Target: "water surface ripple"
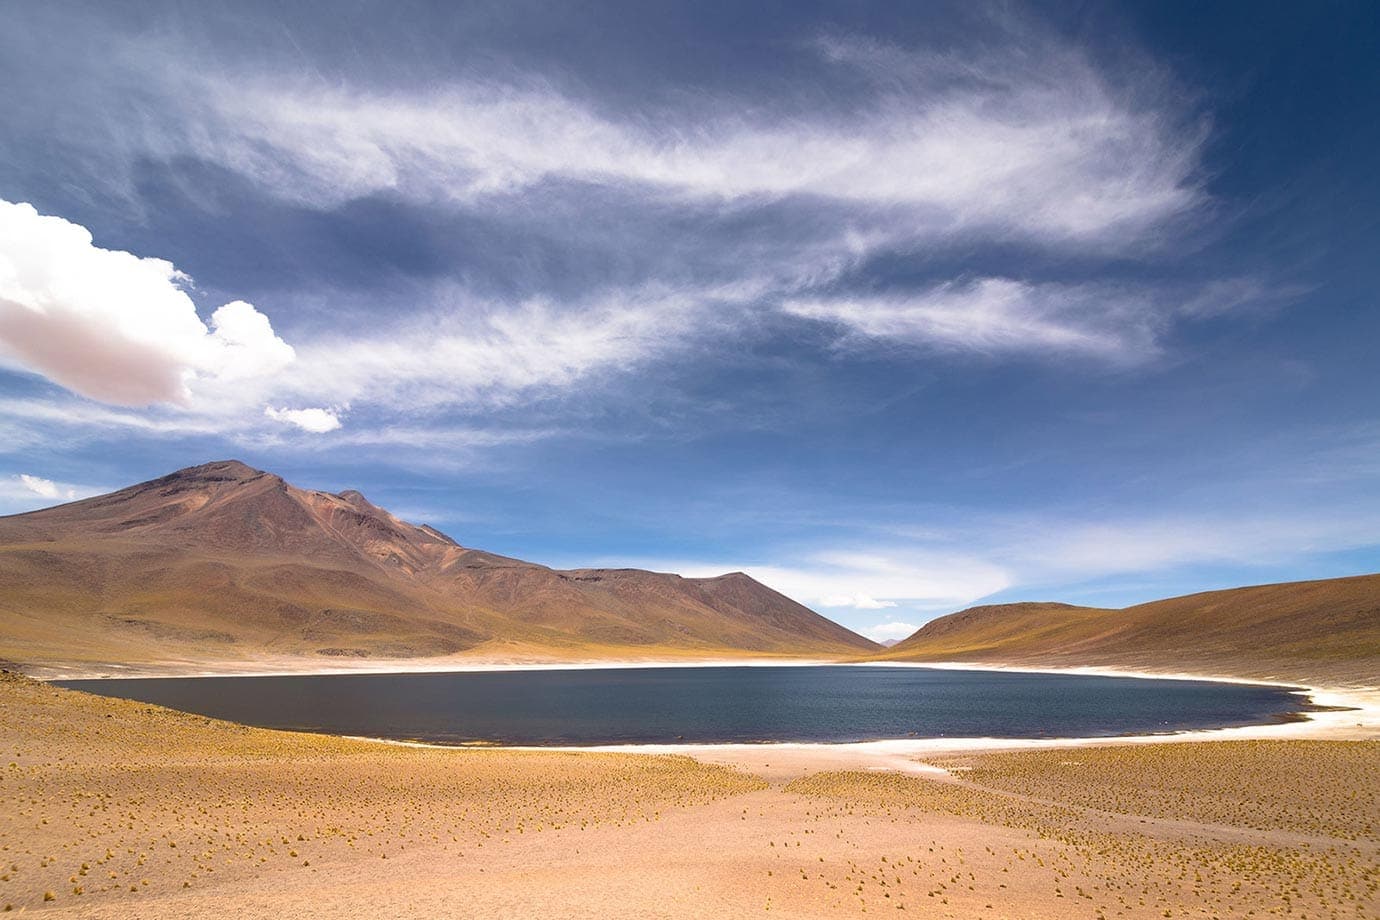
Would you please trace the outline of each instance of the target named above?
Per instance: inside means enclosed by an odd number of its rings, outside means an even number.
[[[59,682],[64,687],[141,701],[262,727],[450,743],[482,742],[562,746],[635,743],[846,742],[904,738],[957,737],[1027,738],[1116,736],[1265,723],[1302,708],[1302,700],[1284,688],[1194,681],[894,667],[760,666],[668,667],[430,673],[82,680]]]

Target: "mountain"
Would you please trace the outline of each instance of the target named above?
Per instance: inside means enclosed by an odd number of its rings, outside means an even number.
[[[266,658],[353,659],[467,655],[512,659],[764,655],[855,656],[877,650],[876,645],[740,573],[698,579],[631,569],[558,570],[462,546],[435,528],[405,523],[353,490],[334,494],[297,488],[279,477],[233,460],[189,468],[114,493],[0,520],[0,657],[27,664],[261,661]]]
[[[1354,577],[1248,587],[1175,597],[1117,610],[1082,607],[1052,603],[1024,603],[977,607],[934,620],[878,657],[903,660],[982,662],[1051,667],[1089,666],[1220,674],[1232,676],[1371,684],[1380,680],[1380,574]]]

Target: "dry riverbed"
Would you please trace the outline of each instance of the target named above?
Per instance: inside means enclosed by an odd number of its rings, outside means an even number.
[[[835,756],[801,757],[749,772],[675,756],[418,748],[246,728],[135,703],[98,698],[7,675],[0,687],[0,909],[89,917],[336,916],[845,916],[863,912],[941,917],[1380,917],[1380,741],[1209,741],[992,753],[936,754],[905,773],[862,769]]]

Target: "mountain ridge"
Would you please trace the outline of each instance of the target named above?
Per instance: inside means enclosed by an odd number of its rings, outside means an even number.
[[[901,642],[874,657],[887,660],[981,663],[1037,667],[1097,667],[1166,672],[1184,672],[1307,682],[1323,679],[1364,686],[1380,682],[1380,573],[1341,578],[1258,585],[1189,594],[1116,609],[1083,607],[1050,602],[1032,602],[974,607],[931,621]]]
[[[298,488],[276,475],[230,459],[202,464],[95,497],[0,519],[0,656],[19,661],[98,661],[119,664],[160,657],[193,660],[263,657],[380,659],[486,654],[536,658],[755,655],[832,657],[859,656],[878,646],[739,572],[701,579],[634,569],[556,569],[468,547],[434,527],[405,522],[352,489],[334,493]]]

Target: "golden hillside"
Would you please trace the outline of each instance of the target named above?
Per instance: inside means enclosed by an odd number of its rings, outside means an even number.
[[[878,646],[742,574],[697,579],[637,570],[556,570],[462,546],[433,528],[405,523],[353,491],[332,494],[301,489],[234,460],[195,467],[96,498],[0,519],[0,657],[27,664],[253,660],[267,656],[330,660],[421,657],[459,654],[570,658],[741,655],[858,655]]]
[[[937,619],[877,657],[894,660],[979,662],[1067,667],[1076,666],[1133,668],[1169,672],[1177,671],[1306,681],[1324,679],[1364,684],[1380,683],[1380,574],[1345,578],[1248,587],[1182,596],[1114,610],[1045,603],[1025,603],[977,607]]]

